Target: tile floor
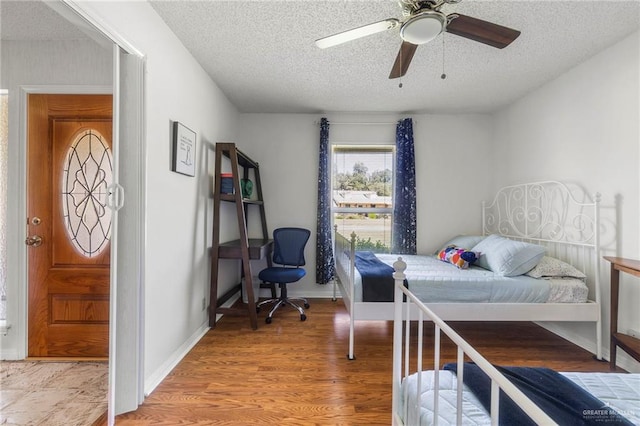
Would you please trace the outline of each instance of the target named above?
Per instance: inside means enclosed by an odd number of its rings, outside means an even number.
[[[38,361],[1,361],[0,366],[0,425],[89,426],[107,410],[108,362],[60,362]]]

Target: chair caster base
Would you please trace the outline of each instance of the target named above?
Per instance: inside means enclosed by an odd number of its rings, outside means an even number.
[[[307,303],[305,303],[304,306],[305,309],[309,309],[310,307],[311,306]]]
[[[305,321],[307,318],[305,314],[301,314],[300,316],[300,320],[303,321]]]
[[[271,324],[272,323],[272,319],[271,317],[267,317],[265,320],[266,325],[267,324]]]

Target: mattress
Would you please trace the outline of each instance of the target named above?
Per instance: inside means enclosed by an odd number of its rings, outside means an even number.
[[[604,373],[587,373],[567,372],[562,374],[615,410],[634,424],[640,424],[640,374]],[[419,411],[415,409],[417,382],[417,374],[413,374],[404,380],[402,388],[403,395],[409,390],[407,418],[404,423],[408,425],[433,425],[433,409],[434,398],[433,389],[434,371],[424,371],[422,375],[422,388]],[[440,384],[438,425],[456,425],[457,378],[451,371],[440,371],[439,380]],[[475,396],[464,385],[463,392],[463,413],[462,424],[467,425],[490,425],[490,417]],[[598,412],[587,412],[584,416],[597,416]]]
[[[587,301],[588,289],[581,279],[538,279],[523,275],[512,277],[505,277],[488,270],[475,266],[462,270],[451,264],[441,261],[434,256],[410,255],[402,255],[402,259],[407,263],[406,275],[410,290],[421,300],[430,303],[583,303]],[[362,280],[356,268],[354,281],[356,302],[362,302]],[[376,254],[380,260],[392,266],[399,256],[392,254]]]

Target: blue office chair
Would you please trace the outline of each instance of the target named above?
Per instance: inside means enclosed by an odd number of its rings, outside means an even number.
[[[298,281],[306,275],[306,270],[300,267],[305,265],[304,249],[310,236],[310,230],[299,228],[287,227],[274,230],[273,235],[274,240],[273,263],[281,266],[274,266],[263,269],[259,274],[259,279],[266,284],[278,284],[280,288],[280,297],[269,299],[258,303],[257,310],[264,305],[269,304],[274,304],[265,321],[269,325],[272,321],[272,317],[276,310],[286,303],[300,312],[300,320],[305,322],[306,316],[302,307],[292,301],[301,301],[305,309],[310,308],[307,299],[303,298],[289,298],[287,295],[287,284]]]

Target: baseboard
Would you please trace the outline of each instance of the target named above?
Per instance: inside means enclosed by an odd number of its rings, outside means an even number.
[[[286,287],[288,288],[288,295],[291,297],[318,298],[319,299],[333,298],[334,290],[334,284],[331,282],[323,285],[319,284],[315,284],[312,289],[304,286],[294,284]],[[259,297],[271,297],[270,290],[264,288],[260,290]],[[336,297],[341,298],[342,296],[339,288],[336,285]]]
[[[155,389],[169,374],[179,363],[186,355],[210,329],[208,323],[200,326],[170,357],[166,362],[145,380],[145,397],[149,396]],[[318,298],[332,298],[333,294],[333,284],[328,284],[321,287],[327,287],[313,291],[303,290],[298,292],[290,290],[288,296],[295,297]],[[223,306],[228,307],[232,306],[239,298],[239,293],[226,302]],[[261,289],[260,296],[266,297],[270,296],[269,289]],[[217,322],[223,315],[217,315],[216,320]],[[341,296],[338,290],[337,297]]]
[[[557,323],[540,323],[536,322],[536,324],[557,335],[586,350],[596,355],[596,343],[579,334],[568,331]],[[640,373],[640,363],[639,363],[629,356],[622,350],[618,348],[616,366],[621,368],[631,373]],[[603,340],[602,357],[607,363],[610,358],[610,352],[608,348],[603,346],[608,342],[604,340],[604,335]]]
[[[630,373],[640,373],[640,363],[625,353],[622,349],[618,348],[616,366],[621,368],[625,370]]]
[[[210,329],[207,319],[206,323],[202,324],[169,358],[164,364],[153,373],[149,378],[145,379],[145,390],[144,388],[145,397],[148,397],[155,389],[170,373],[182,360],[187,354]],[[229,299],[229,300],[221,306],[225,307],[231,307],[239,298],[239,293]],[[221,315],[216,315],[216,322],[223,316]]]
[[[201,325],[165,362],[165,363],[148,377],[145,381],[144,392],[146,399],[155,389],[169,374],[208,331],[210,328],[207,321],[206,323]]]
[[[298,291],[294,290],[293,286],[288,288],[288,296],[291,297],[318,298],[316,299],[329,299],[333,297],[333,290],[331,285],[323,286],[324,287],[329,287],[326,289],[315,289],[311,291],[307,289],[302,289]],[[260,295],[265,297],[268,295],[270,296],[269,290],[266,290],[265,294],[261,292]],[[336,292],[336,297],[341,298],[341,294],[338,289]]]
[[[569,331],[558,323],[544,322],[535,322],[536,324],[549,331],[596,355],[596,345],[595,341],[586,338],[580,334]],[[605,354],[605,347],[602,348],[604,358],[608,360],[608,350]]]
[[[316,298],[320,299],[333,298],[333,294],[334,284],[331,282],[323,285],[319,284],[314,284],[312,289],[306,286],[309,284],[303,285],[299,283],[293,283],[287,286],[288,295],[293,298]],[[254,294],[259,298],[271,298],[271,293],[269,288],[260,288],[260,280],[256,275],[253,279]],[[336,298],[341,297],[340,289],[336,286]],[[244,303],[247,303],[246,293],[243,297]]]

